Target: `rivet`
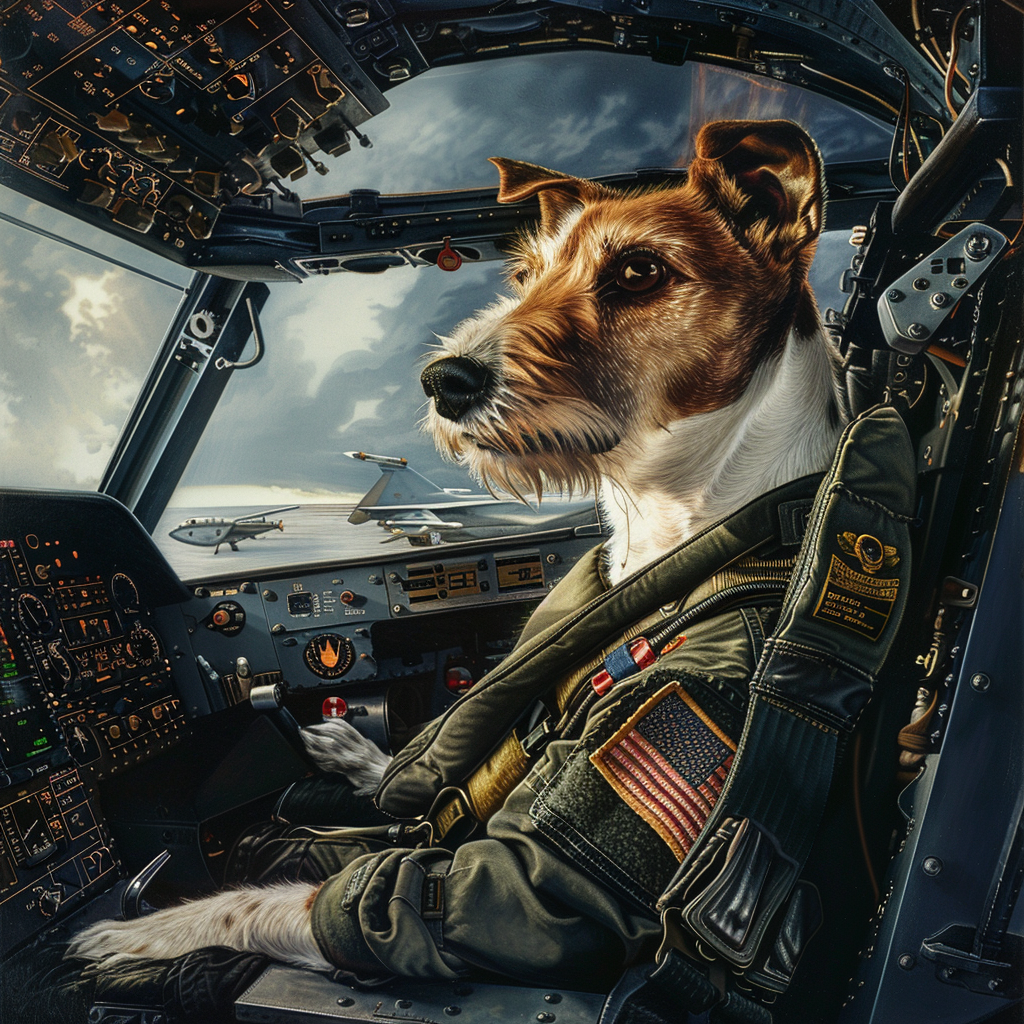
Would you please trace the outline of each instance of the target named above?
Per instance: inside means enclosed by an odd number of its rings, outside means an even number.
[[[939,875],[943,868],[943,863],[938,857],[930,856],[923,861],[922,868],[925,874],[933,877]]]
[[[923,324],[914,322],[907,327],[907,333],[913,340],[922,340],[928,337],[930,333],[929,329]]]
[[[975,673],[971,679],[971,685],[974,690],[978,692],[985,692],[991,687],[991,679],[985,673]]]
[[[449,1016],[458,1016],[461,1012],[461,1008],[457,1005],[449,1005],[444,1008],[444,1013]]]
[[[398,1009],[407,1009],[411,1008],[413,1004],[411,1000],[407,999],[400,999],[396,1001],[395,1006]]]
[[[951,283],[952,287],[959,289],[963,289],[967,287],[969,283],[968,279],[964,276],[956,276]]]
[[[556,1014],[547,1011],[537,1014],[536,1019],[540,1024],[552,1024],[556,1019]]]
[[[558,993],[548,993],[544,995],[544,1001],[550,1004],[559,1004],[562,1000],[562,996]]]
[[[913,287],[915,290],[922,291],[927,290],[930,285],[929,279],[923,277],[913,280]]]
[[[912,970],[915,965],[916,961],[915,957],[911,954],[905,953],[898,958],[898,964],[900,968],[907,971]]]
[[[898,302],[904,300],[904,293],[897,289],[890,289],[887,294],[887,299],[891,302]]]
[[[344,1007],[348,1007],[354,1005],[354,999],[350,997],[342,997],[337,999],[337,1005]]]
[[[946,307],[951,301],[950,296],[944,292],[934,292],[930,298],[930,303],[934,308],[939,309]]]

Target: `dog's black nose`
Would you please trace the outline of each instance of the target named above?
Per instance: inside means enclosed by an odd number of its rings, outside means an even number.
[[[494,382],[494,375],[490,369],[478,361],[463,357],[449,357],[430,364],[421,374],[421,384],[426,394],[434,399],[437,414],[456,422],[470,409],[486,399]]]

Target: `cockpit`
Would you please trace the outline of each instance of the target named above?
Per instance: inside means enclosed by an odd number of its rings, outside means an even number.
[[[916,448],[919,505],[912,520],[916,577],[902,628],[853,743],[812,859],[826,920],[791,988],[771,1011],[780,1022],[1009,1021],[1020,1019],[1024,919],[1016,898],[1024,872],[1021,637],[1020,534],[1021,113],[1024,12],[1013,0],[826,3],[656,0],[466,4],[433,0],[154,0],[68,4],[24,0],[0,6],[0,439],[0,956],[0,974],[21,971],[52,932],[105,916],[137,915],[218,889],[239,835],[275,814],[292,786],[314,774],[298,730],[340,716],[387,753],[397,753],[508,657],[533,611],[609,534],[606,512],[585,489],[500,494],[439,453],[425,430],[421,370],[455,326],[509,288],[504,261],[543,210],[536,196],[501,202],[492,156],[528,161],[625,193],[684,181],[701,125],[730,118],[795,121],[815,140],[823,162],[828,205],[810,280],[853,415],[881,401],[898,404]],[[454,1016],[584,1024],[615,1021],[615,977],[601,993],[484,975],[451,985],[395,978],[373,989],[282,966],[263,966],[223,1011],[225,1021],[445,1021]],[[89,1021],[154,1024],[166,1009],[122,993],[95,997]]]

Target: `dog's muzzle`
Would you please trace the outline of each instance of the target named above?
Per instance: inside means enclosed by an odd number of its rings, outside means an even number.
[[[487,400],[495,382],[495,376],[490,369],[478,361],[463,357],[449,357],[434,362],[427,366],[421,374],[421,384],[427,396],[433,399],[436,412],[446,419],[457,421],[469,410]]]

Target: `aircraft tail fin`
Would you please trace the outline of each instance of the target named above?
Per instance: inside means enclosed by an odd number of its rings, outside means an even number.
[[[402,505],[419,506],[453,502],[453,495],[408,466],[404,459],[369,455],[361,453],[345,453],[351,457],[377,464],[381,470],[381,476],[358,502],[356,508],[347,519],[351,524],[358,525],[368,521],[372,515],[365,510],[380,505]]]

